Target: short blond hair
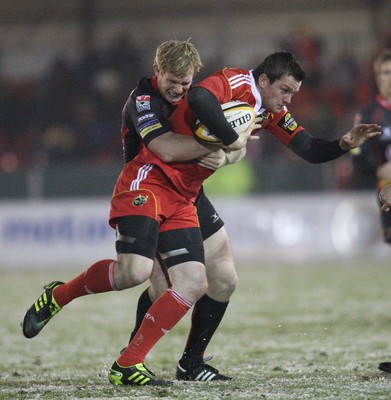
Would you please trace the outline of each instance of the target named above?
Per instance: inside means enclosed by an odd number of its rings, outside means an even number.
[[[188,38],[186,41],[172,40],[161,43],[157,48],[154,63],[159,69],[163,73],[169,72],[177,76],[183,76],[189,73],[198,73],[203,66],[198,50],[195,47]]]
[[[373,66],[375,74],[378,75],[380,71],[381,65],[386,62],[391,61],[391,50],[389,49],[385,49],[387,50],[383,50],[375,59],[373,63]]]

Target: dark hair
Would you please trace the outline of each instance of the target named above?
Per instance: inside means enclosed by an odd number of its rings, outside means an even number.
[[[299,82],[303,81],[305,77],[305,72],[300,64],[292,53],[288,52],[276,52],[266,57],[263,62],[256,67],[253,71],[254,78],[257,80],[261,74],[265,74],[269,79],[271,83],[279,79],[284,75],[292,76]]]

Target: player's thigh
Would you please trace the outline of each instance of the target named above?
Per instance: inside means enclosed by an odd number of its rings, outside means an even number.
[[[205,194],[203,190],[201,190],[195,202],[202,237],[204,241],[221,229],[220,228],[224,226],[224,222],[220,217],[212,204]]]
[[[203,191],[201,191],[195,203],[199,219],[200,227],[204,242],[206,267],[208,276],[209,290],[214,290],[219,291],[223,290],[232,293],[237,282],[237,275],[235,269],[233,256],[230,242],[223,222],[216,210]]]
[[[206,262],[206,271],[208,282],[208,289],[207,294],[215,300],[218,301],[228,301],[235,289],[238,281],[238,277],[236,272],[233,255],[230,242],[225,227],[222,228],[204,241],[205,256]]]
[[[206,273],[204,263],[204,249],[200,230],[196,227],[184,228],[165,231],[160,233],[158,247],[159,254],[167,268],[169,276],[173,289],[178,291],[189,301],[194,302],[205,293],[207,285]]]
[[[176,265],[187,262],[198,262],[202,264],[205,264],[204,251],[204,247],[199,227],[191,227],[185,228],[173,229],[161,232],[159,233],[158,248],[159,254],[167,268],[168,269]]]
[[[150,277],[157,248],[159,229],[159,225],[155,219],[144,216],[136,215],[117,218],[115,221],[117,238],[116,239],[117,261],[115,276],[116,284],[119,289],[136,285],[141,283]]]

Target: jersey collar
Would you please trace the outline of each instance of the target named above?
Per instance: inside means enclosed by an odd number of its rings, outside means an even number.
[[[389,110],[391,110],[391,103],[381,95],[379,94],[377,95],[376,96],[376,102],[381,106],[388,109]]]
[[[155,75],[151,77],[151,84],[155,91],[159,93],[159,90],[157,84],[157,78]]]
[[[266,110],[265,107],[262,107],[262,98],[257,88],[255,80],[253,74],[253,70],[250,70],[249,72],[250,74],[251,90],[256,102],[254,109],[257,116]]]

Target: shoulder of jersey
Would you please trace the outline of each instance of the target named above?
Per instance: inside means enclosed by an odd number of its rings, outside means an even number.
[[[237,101],[231,101],[221,105],[223,111],[226,119],[233,129],[239,134],[245,131],[254,121],[256,117],[256,113],[251,105],[245,102]],[[219,143],[222,141],[214,135],[209,132],[205,125],[203,125],[198,119],[196,122],[195,135],[197,139],[210,143]]]

